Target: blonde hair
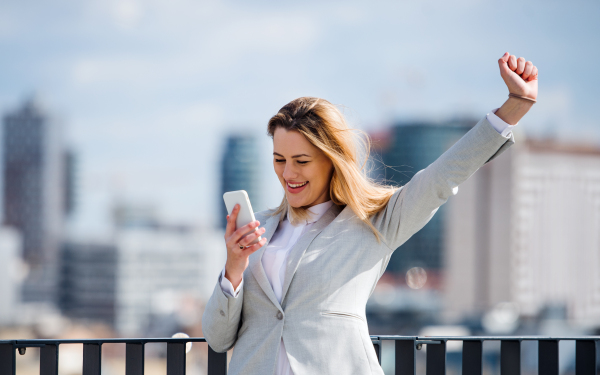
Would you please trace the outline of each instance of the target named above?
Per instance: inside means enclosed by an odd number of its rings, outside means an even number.
[[[288,131],[295,130],[301,133],[313,145],[321,150],[332,162],[334,170],[330,182],[330,196],[333,204],[349,206],[359,219],[369,226],[379,242],[380,234],[368,219],[384,208],[397,188],[378,183],[369,177],[365,168],[369,155],[371,143],[365,132],[358,132],[349,128],[342,114],[333,104],[326,100],[313,97],[302,97],[292,101],[284,106],[268,121],[268,134],[273,138],[275,130],[280,127]],[[279,214],[289,212],[292,222],[308,218],[308,207],[290,207],[285,194],[281,204],[271,215],[275,216]],[[359,159],[356,141],[364,147],[364,159],[362,163]],[[364,138],[359,137],[357,133],[363,134]]]

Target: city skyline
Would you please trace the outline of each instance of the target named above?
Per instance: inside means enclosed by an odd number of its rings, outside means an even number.
[[[217,198],[218,162],[224,134],[242,130],[256,133],[263,142],[264,154],[260,162],[266,177],[267,194],[277,204],[282,193],[269,163],[269,138],[264,136],[267,119],[289,100],[305,95],[319,96],[344,106],[352,126],[367,130],[382,127],[399,119],[439,120],[465,114],[481,118],[507,97],[495,62],[505,50],[533,60],[540,68],[540,100],[519,127],[525,132],[598,141],[599,137],[593,99],[599,97],[598,73],[593,66],[599,52],[595,46],[600,4],[580,1],[573,4],[541,1],[524,5],[515,1],[499,5],[482,1],[398,3],[388,1],[375,5],[357,1],[320,4],[317,13],[309,5],[188,1],[143,3],[133,0],[117,0],[110,2],[66,2],[62,8],[40,1],[31,8],[13,0],[0,4],[0,46],[10,58],[0,62],[4,83],[0,91],[0,112],[12,111],[32,90],[43,93],[50,108],[66,120],[68,141],[77,151],[80,183],[79,209],[72,221],[72,232],[103,236],[110,232],[108,205],[119,198],[157,203],[167,220],[212,223],[222,203]],[[524,38],[524,31],[534,33]]]

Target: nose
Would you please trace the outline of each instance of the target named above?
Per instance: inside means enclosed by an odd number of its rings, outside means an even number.
[[[286,163],[285,166],[284,170],[283,175],[282,175],[285,180],[292,180],[298,176],[298,175],[293,165],[293,163]]]

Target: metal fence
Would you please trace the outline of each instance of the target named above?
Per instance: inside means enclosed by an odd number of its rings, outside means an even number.
[[[575,375],[597,375],[596,346],[600,336],[560,337],[518,336],[428,337],[406,336],[371,336],[372,341],[380,363],[383,341],[393,341],[395,346],[395,375],[416,375],[416,352],[427,345],[426,358],[426,375],[441,375],[446,373],[446,345],[448,341],[459,341],[463,342],[462,355],[462,375],[482,375],[483,353],[483,341],[500,341],[500,375],[521,375],[521,342],[526,341],[536,341],[538,345],[538,375],[559,375],[559,342],[563,340],[575,340]],[[205,338],[144,338],[142,339],[97,339],[75,340],[18,340],[0,341],[0,375],[16,375],[16,353],[24,354],[27,347],[40,347],[40,375],[58,375],[59,344],[83,344],[83,375],[101,375],[102,344],[126,343],[126,375],[144,375],[145,343],[167,343],[167,375],[184,375],[186,371],[186,342],[205,342]],[[227,354],[215,352],[208,346],[208,375],[225,375],[227,371]]]

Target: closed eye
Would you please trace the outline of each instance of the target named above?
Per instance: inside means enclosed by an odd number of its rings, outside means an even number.
[[[287,160],[283,159],[275,159],[273,160],[277,163],[283,163]],[[298,161],[296,162],[303,165],[308,163],[310,161]]]

